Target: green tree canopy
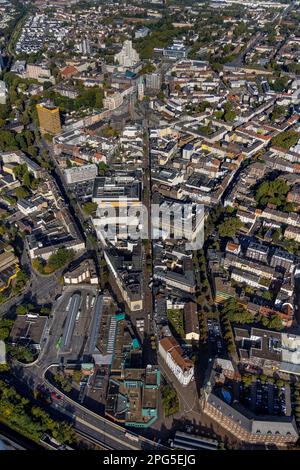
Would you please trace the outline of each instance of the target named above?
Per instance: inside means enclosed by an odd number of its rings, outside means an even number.
[[[281,133],[274,137],[271,141],[271,145],[277,147],[283,148],[283,149],[287,150],[297,144],[298,141],[300,137],[300,134],[297,132],[292,130],[288,130]]]
[[[223,223],[221,223],[218,227],[218,232],[220,236],[220,237],[224,238],[229,237],[233,237],[235,236],[237,231],[243,226],[243,224],[239,218],[235,217],[229,217],[225,219]]]
[[[262,206],[266,206],[268,204],[272,204],[279,208],[285,205],[287,201],[287,194],[289,190],[288,184],[281,178],[278,178],[273,181],[263,181],[257,188],[255,194],[255,198],[258,204]]]

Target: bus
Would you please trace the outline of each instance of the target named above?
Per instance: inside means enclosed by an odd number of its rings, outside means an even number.
[[[69,299],[66,309],[66,313],[67,312],[69,311],[72,299],[72,295]]]
[[[126,432],[125,435],[125,437],[133,441],[137,442],[139,441],[139,437],[133,434]]]
[[[81,309],[79,309],[76,316],[75,322],[78,322],[79,319],[81,314]]]
[[[62,340],[62,336],[60,336],[56,342],[55,347],[56,345],[56,349],[60,349],[61,347]]]

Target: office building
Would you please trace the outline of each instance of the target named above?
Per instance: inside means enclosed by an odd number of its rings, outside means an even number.
[[[91,52],[90,42],[86,37],[79,45],[79,52],[80,52],[85,56],[89,55]]]
[[[95,179],[97,175],[98,171],[97,165],[93,164],[90,164],[86,165],[81,165],[83,166],[69,168],[64,170],[64,174],[66,182],[69,185],[83,182]]]
[[[187,57],[188,50],[185,46],[182,41],[178,41],[174,40],[172,45],[164,49],[163,50],[163,55],[168,58],[171,59],[181,59]]]
[[[40,82],[50,81],[54,84],[54,77],[52,77],[50,68],[45,64],[27,64],[26,73],[27,78],[29,78],[34,79]]]
[[[146,37],[149,34],[150,30],[150,29],[144,26],[142,26],[142,27],[138,29],[135,33],[135,39],[138,39]]]
[[[61,133],[61,124],[59,108],[57,107],[45,104],[37,104],[36,108],[37,108],[39,123],[41,132],[53,134],[57,134]]]
[[[150,73],[145,75],[145,85],[147,89],[156,90],[160,90],[161,86],[161,75],[158,73]]]
[[[137,87],[138,96],[138,100],[141,101],[144,99],[144,87],[145,89],[143,78],[142,80],[142,76],[139,80]]]
[[[41,350],[43,342],[45,335],[47,323],[47,317],[36,315],[38,314],[28,314],[26,315],[18,315],[15,321],[8,340],[9,343],[14,346],[29,346],[37,351]]]

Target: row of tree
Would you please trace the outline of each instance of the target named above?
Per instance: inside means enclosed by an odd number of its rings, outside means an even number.
[[[281,331],[284,327],[281,320],[279,316],[275,314],[268,316],[258,314],[254,315],[250,313],[244,305],[236,300],[235,298],[230,298],[222,307],[222,314],[226,316],[230,322],[235,323],[242,324],[261,323],[265,328],[277,330]]]
[[[20,433],[35,441],[39,441],[45,432],[61,443],[72,443],[75,439],[74,431],[72,430],[71,426],[64,422],[55,421],[48,413],[39,407],[36,406],[32,407],[29,401],[19,394],[16,391],[13,386],[8,386],[4,381],[0,380],[0,420]]]

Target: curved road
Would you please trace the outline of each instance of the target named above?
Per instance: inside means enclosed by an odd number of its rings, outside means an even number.
[[[46,369],[42,369],[38,360],[37,363],[31,366],[26,366],[14,365],[14,375],[18,382],[22,382],[30,390],[34,390],[39,384],[43,383],[51,392],[55,392],[63,398],[55,402],[51,405],[55,411],[60,413],[67,420],[72,421],[75,430],[83,433],[87,436],[101,444],[115,450],[141,450],[146,449],[150,450],[167,449],[156,443],[141,436],[136,435],[131,431],[126,429],[91,411],[65,395],[58,389],[45,379],[45,373],[51,366]],[[126,432],[132,435],[132,440],[125,436]]]

